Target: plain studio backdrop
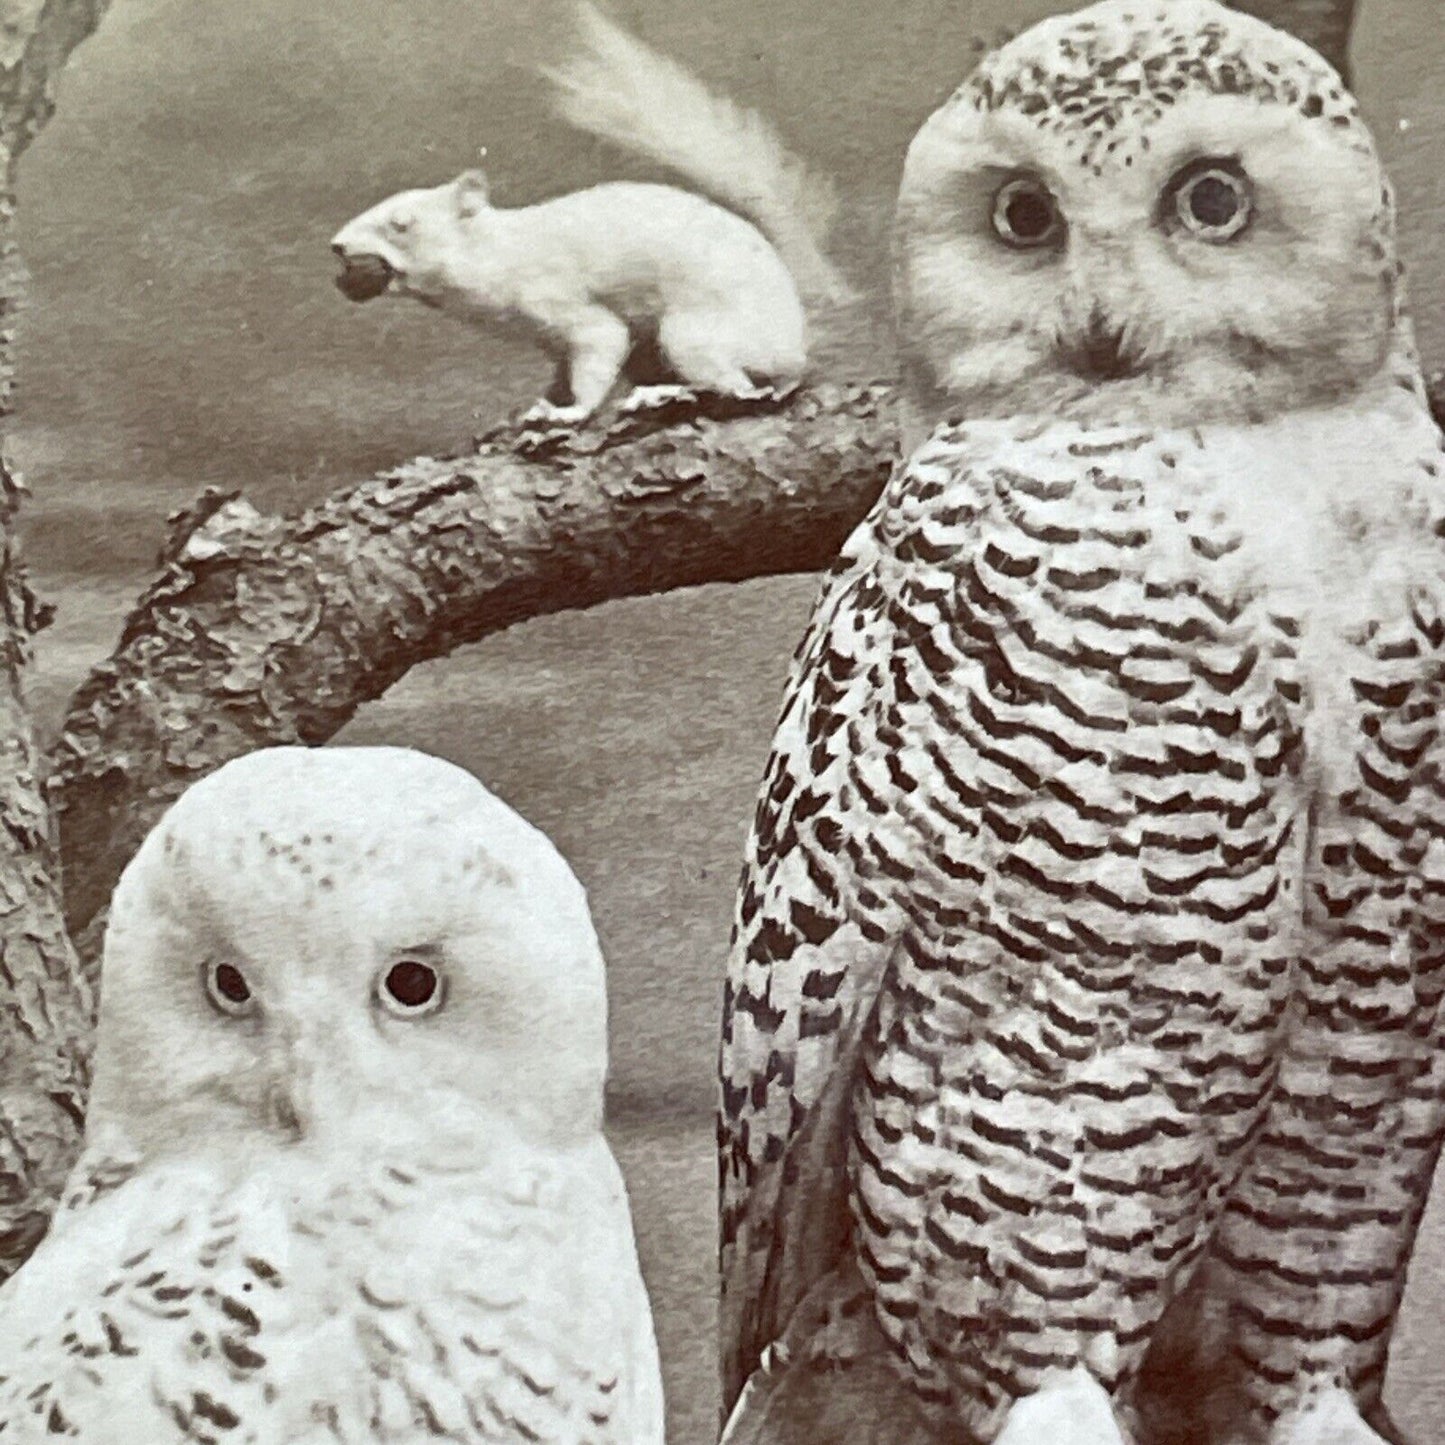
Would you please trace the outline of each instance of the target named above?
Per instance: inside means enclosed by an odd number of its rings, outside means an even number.
[[[208,485],[243,488],[260,508],[294,508],[389,464],[463,446],[476,429],[538,396],[551,370],[535,350],[456,325],[403,301],[349,305],[334,288],[328,239],[344,220],[392,191],[449,179],[486,147],[496,203],[523,204],[609,178],[658,176],[551,120],[531,66],[556,56],[568,33],[568,10],[527,0],[351,0],[332,8],[295,0],[120,0],[62,77],[57,114],[20,167],[20,236],[34,279],[24,327],[14,451],[35,493],[24,525],[41,592],[60,605],[57,624],[40,639],[35,701],[48,728],[72,685],[109,650],[162,540],[165,515]],[[715,1416],[712,1099],[720,982],[741,848],[789,657],[813,599],[814,578],[687,591],[543,620],[416,671],[347,730],[348,740],[415,743],[464,764],[557,840],[589,888],[611,970],[613,1132],[630,1184],[658,1325],[676,1442],[706,1441]],[[617,18],[775,121],[797,150],[841,179],[844,200],[835,253],[876,304],[834,364],[857,376],[886,368],[883,236],[902,156],[912,132],[971,67],[973,42],[1069,6],[1005,0],[910,0],[840,7],[835,0],[615,0]],[[1438,0],[1362,0],[1354,51],[1356,82],[1402,196],[1403,242],[1425,357],[1445,365],[1445,35]],[[1418,1428],[1444,1405],[1445,1332],[1432,1305],[1445,1283],[1445,1242],[1427,1228],[1397,1345],[1390,1395],[1403,1424]]]

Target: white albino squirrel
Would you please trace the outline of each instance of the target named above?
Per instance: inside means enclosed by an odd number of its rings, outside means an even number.
[[[469,322],[520,324],[559,361],[556,391],[570,394],[566,405],[544,398],[528,415],[570,425],[587,419],[603,404],[626,369],[639,381],[669,379],[690,388],[741,396],[790,387],[802,377],[807,359],[807,313],[853,300],[853,293],[821,248],[837,204],[832,183],[807,171],[764,119],[709,91],[699,78],[624,31],[584,0],[577,6],[579,45],[559,68],[542,71],[554,88],[557,109],[571,124],[667,166],[725,204],[667,185],[609,182],[521,208],[492,206],[485,173],[473,169],[440,186],[397,193],[348,222],[331,241],[343,264],[336,284],[349,299],[362,302],[391,290]],[[657,396],[656,388],[634,392],[634,405]]]

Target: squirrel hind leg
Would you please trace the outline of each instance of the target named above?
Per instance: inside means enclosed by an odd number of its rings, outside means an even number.
[[[754,327],[739,328],[736,317],[706,313],[674,313],[661,320],[658,345],[682,382],[697,389],[731,396],[750,397],[772,391],[789,390],[800,380],[806,363],[802,348],[786,344],[773,344]]]

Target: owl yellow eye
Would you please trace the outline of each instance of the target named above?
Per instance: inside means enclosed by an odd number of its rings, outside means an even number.
[[[411,1017],[430,1012],[440,1006],[443,992],[439,975],[430,965],[414,959],[404,959],[391,965],[381,978],[378,988],[379,1001],[392,1013],[404,1017]]]
[[[1042,182],[1033,178],[1021,177],[1006,182],[995,195],[992,219],[995,232],[1005,244],[1020,249],[1040,247],[1056,240],[1063,231],[1063,222],[1054,197]]]
[[[207,964],[205,971],[205,982],[207,995],[211,1003],[219,1012],[232,1016],[242,1016],[252,1011],[255,1002],[250,986],[240,969],[231,963]]]
[[[1248,179],[1235,162],[1224,160],[1206,160],[1187,167],[1174,178],[1166,192],[1166,216],[1170,210],[1184,228],[1205,241],[1220,242],[1230,240],[1245,228],[1252,214],[1252,198]]]

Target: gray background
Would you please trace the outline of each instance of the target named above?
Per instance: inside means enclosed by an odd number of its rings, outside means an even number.
[[[293,507],[395,460],[462,446],[477,424],[538,395],[549,371],[530,348],[463,329],[401,302],[352,307],[332,288],[328,237],[344,219],[395,189],[447,179],[487,145],[496,201],[516,205],[642,168],[550,120],[530,68],[565,41],[566,11],[520,0],[119,0],[63,80],[58,114],[21,166],[21,233],[35,281],[23,327],[22,400],[12,445],[36,493],[25,527],[42,590],[61,606],[57,625],[41,638],[35,700],[48,726],[69,688],[109,649],[162,537],[164,515],[206,485],[243,486],[261,507]],[[742,841],[788,658],[815,589],[807,578],[703,589],[544,620],[417,671],[348,730],[350,740],[414,742],[466,764],[558,841],[588,885],[611,966],[614,1136],[630,1180],[663,1351],[675,1441],[704,1441],[714,1421],[711,1110],[719,980]],[[846,205],[834,248],[849,273],[876,295],[875,311],[829,351],[829,367],[861,374],[884,369],[881,243],[901,157],[913,130],[972,64],[970,40],[1068,6],[1000,1],[916,0],[841,7],[833,0],[617,0],[621,20],[775,120],[799,150],[840,178]],[[1445,199],[1445,38],[1441,0],[1363,0],[1355,47],[1356,81],[1398,183],[1424,350],[1445,364],[1445,257],[1436,241]],[[1400,1416],[1424,1427],[1445,1402],[1438,1380],[1444,1250],[1432,1231],[1418,1255],[1391,1388]]]

